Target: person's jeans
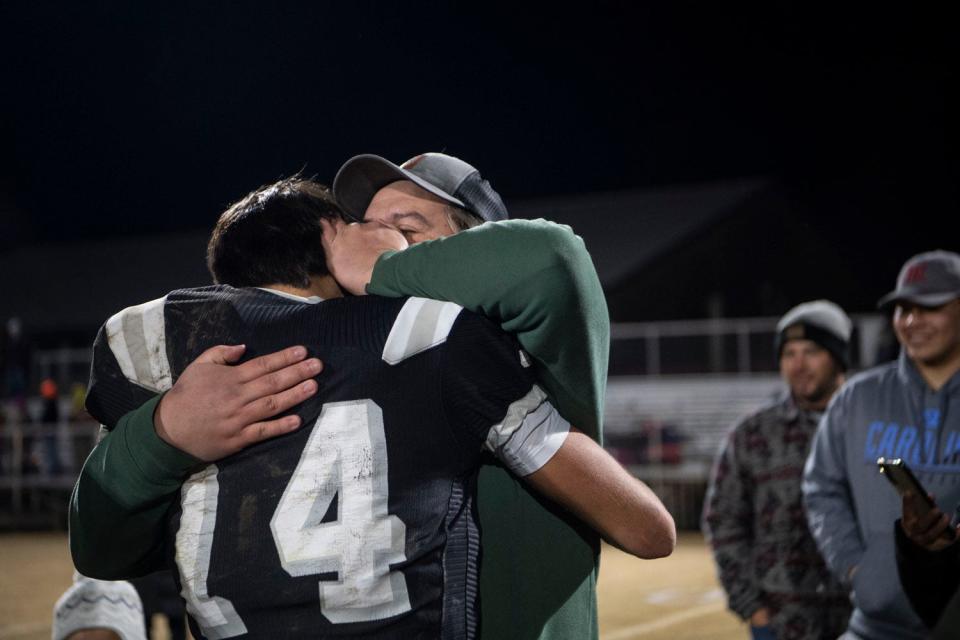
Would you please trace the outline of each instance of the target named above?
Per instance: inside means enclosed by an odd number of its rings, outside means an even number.
[[[774,632],[772,626],[768,625],[760,626],[754,626],[750,626],[752,640],[777,640]]]

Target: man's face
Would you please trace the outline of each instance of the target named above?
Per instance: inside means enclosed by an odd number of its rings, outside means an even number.
[[[819,408],[824,406],[843,380],[831,353],[810,339],[788,340],[783,347],[780,359],[780,375],[789,387],[792,395],[798,404]]]
[[[929,366],[936,366],[947,363],[960,356],[960,299],[956,299],[939,307],[925,307],[907,302],[900,302],[896,307],[893,318],[893,325],[898,340],[905,350],[908,357],[919,364]]]
[[[410,244],[452,235],[456,232],[444,201],[410,181],[404,180],[391,183],[378,191],[369,204],[364,217],[365,221],[379,222],[398,229]]]

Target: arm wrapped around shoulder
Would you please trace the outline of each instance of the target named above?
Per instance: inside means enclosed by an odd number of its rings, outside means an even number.
[[[568,509],[598,531],[607,542],[633,555],[648,559],[664,557],[671,554],[676,544],[676,528],[672,517],[657,496],[642,482],[630,474],[599,445],[579,430],[572,427],[563,444],[549,461],[524,479],[535,489]]]
[[[387,296],[416,296],[451,301],[493,320],[506,331],[515,334],[525,350],[531,355],[537,380],[564,417],[599,441],[609,355],[609,314],[599,279],[582,239],[570,227],[543,220],[509,220],[487,223],[449,237],[419,243],[403,251],[383,254],[377,262],[367,292]]]

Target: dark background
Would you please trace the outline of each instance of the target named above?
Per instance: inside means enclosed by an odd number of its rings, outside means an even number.
[[[222,207],[256,186],[300,170],[329,183],[341,162],[355,153],[376,152],[398,162],[425,150],[447,151],[477,165],[511,204],[533,198],[754,178],[776,185],[777,202],[789,202],[801,222],[724,227],[741,254],[753,245],[769,249],[750,267],[757,272],[792,270],[791,280],[805,281],[811,251],[822,243],[843,260],[838,268],[861,265],[856,277],[840,278],[833,294],[862,311],[890,286],[900,263],[921,249],[958,247],[957,40],[948,16],[920,3],[847,7],[796,2],[741,4],[604,2],[570,8],[468,3],[275,3],[131,3],[6,2],[0,15],[4,80],[0,133],[0,254],[80,240],[101,243],[126,236],[209,229]],[[733,314],[783,312],[746,304],[727,308]],[[797,303],[784,294],[778,304]]]

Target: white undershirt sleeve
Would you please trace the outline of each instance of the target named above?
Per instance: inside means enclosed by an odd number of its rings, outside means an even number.
[[[487,449],[494,453],[514,474],[523,477],[535,472],[548,462],[563,444],[570,429],[570,424],[561,416],[547,399],[546,394],[535,384],[528,394],[511,404],[502,422],[495,425],[489,430],[485,445]]]

